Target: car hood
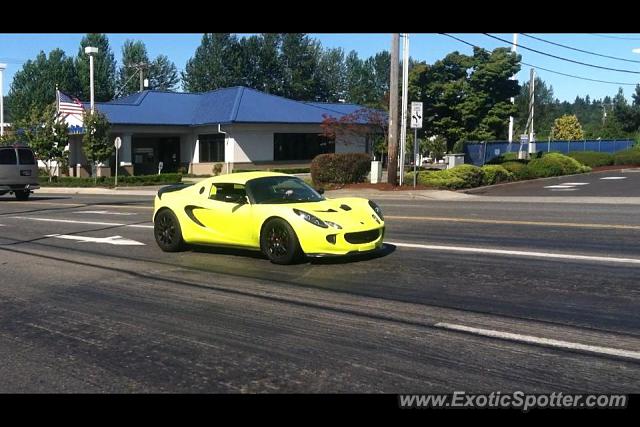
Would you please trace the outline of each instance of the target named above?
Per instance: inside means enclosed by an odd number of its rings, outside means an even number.
[[[340,225],[344,228],[372,228],[381,226],[384,222],[377,222],[375,213],[368,203],[368,199],[349,197],[347,198],[326,199],[318,202],[295,203],[280,205],[272,205],[280,208],[289,210],[298,209],[311,214],[323,220],[331,221]]]

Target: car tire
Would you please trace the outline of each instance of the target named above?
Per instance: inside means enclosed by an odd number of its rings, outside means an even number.
[[[30,191],[26,190],[22,191],[16,191],[14,192],[15,196],[16,199],[20,201],[24,201],[28,200],[30,195]]]
[[[279,218],[274,218],[265,223],[261,233],[260,240],[261,250],[269,259],[272,263],[284,265],[294,263],[300,259],[303,254],[296,234],[290,224],[284,220]]]
[[[167,252],[176,252],[184,250],[185,246],[180,227],[179,221],[173,212],[168,209],[162,209],[156,216],[154,222],[154,234],[156,242],[162,251]]]

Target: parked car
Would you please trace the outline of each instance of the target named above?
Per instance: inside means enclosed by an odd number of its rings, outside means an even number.
[[[37,161],[32,150],[27,147],[15,145],[11,146],[0,146],[0,195],[8,194],[14,194],[17,200],[27,200],[34,189],[41,188],[38,184],[38,166]]]

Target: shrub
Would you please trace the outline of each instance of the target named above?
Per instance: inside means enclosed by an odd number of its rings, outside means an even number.
[[[510,172],[501,165],[487,165],[482,167],[482,185],[490,185],[497,184],[503,182],[507,182],[513,180],[514,174]]]
[[[99,177],[95,178],[91,177],[86,178],[72,177],[56,177],[53,182],[49,183],[47,177],[41,177],[38,183],[42,186],[73,187],[95,187],[93,186],[110,187],[115,185],[115,178],[113,177]],[[182,181],[182,175],[175,173],[164,173],[166,174],[154,175],[124,176],[118,176],[118,186],[136,186],[157,185],[179,183]]]
[[[520,180],[529,179],[530,177],[526,162],[516,161],[504,162],[501,166],[509,172],[513,174],[513,179]]]
[[[440,188],[452,189],[473,188],[481,185],[483,180],[483,169],[472,165],[461,165],[451,169],[435,171],[430,171],[418,172],[418,177],[417,182],[421,185],[430,186]],[[413,183],[413,171],[406,175],[406,182]]]
[[[619,151],[613,154],[614,162],[615,165],[640,165],[640,150],[633,148],[631,149]]]
[[[371,159],[369,154],[361,153],[336,153],[334,154],[322,154],[315,157],[311,163],[310,169],[312,180],[315,185],[332,184],[343,184],[363,182],[366,178],[370,168]]]
[[[614,164],[614,156],[609,153],[590,151],[574,151],[568,153],[568,156],[572,158],[585,165],[592,167],[612,165]]]
[[[591,168],[583,165],[573,158],[557,153],[549,153],[540,158],[531,160],[527,165],[527,171],[530,176],[534,178],[557,176],[587,172],[591,170]]]

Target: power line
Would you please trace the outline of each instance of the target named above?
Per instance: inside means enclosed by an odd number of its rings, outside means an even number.
[[[557,59],[585,66],[612,71],[628,73],[635,74],[640,74],[640,72],[636,71],[629,70],[623,69],[618,69],[596,65],[582,62],[551,54],[527,47],[520,44],[517,47],[527,50],[543,55],[551,57]],[[509,41],[486,33],[481,33],[491,38],[501,41],[510,45],[513,44]]]
[[[640,38],[628,37],[613,36],[609,35],[594,33],[588,33],[588,34],[600,37],[613,39],[624,40],[633,40],[637,41],[640,40]]]
[[[558,43],[550,41],[534,36],[524,33],[520,33],[527,37],[547,43],[553,45],[561,47],[567,49],[584,53],[592,55],[611,59],[628,62],[636,63],[640,63],[640,61],[611,56],[597,53],[580,49]]]
[[[630,86],[636,86],[636,83],[632,83],[618,82],[599,80],[560,72],[541,67],[521,61],[520,62],[524,65],[552,73],[561,75],[577,79],[590,81],[602,83],[619,85]],[[438,33],[440,34],[449,37],[472,47],[487,50],[483,48],[451,35],[447,33]]]

